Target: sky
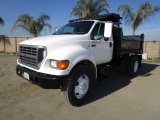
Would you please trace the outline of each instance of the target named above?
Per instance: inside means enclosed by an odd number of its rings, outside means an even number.
[[[49,30],[49,28],[45,27],[43,31],[41,32],[41,36],[47,35],[51,35],[54,31],[54,27],[58,26],[62,26],[68,23],[68,20],[75,19],[77,18],[75,17],[70,17],[69,14],[76,4],[78,0],[0,0],[0,17],[5,21],[5,25],[4,27],[0,26],[0,35],[13,36],[31,36],[29,33],[22,29],[18,29],[12,32],[11,33],[11,29],[18,17],[20,15],[25,13],[37,18],[39,15],[44,13],[49,15],[51,19],[49,22],[52,26],[52,30]],[[151,18],[140,27],[136,32],[137,35],[143,33],[145,34],[145,40],[160,40],[160,12]],[[107,1],[110,5],[110,10],[109,8],[110,13],[116,13],[117,11],[118,6],[122,4],[127,4],[125,3],[132,5],[135,10],[139,8],[140,4],[146,1],[146,0],[107,0]],[[132,35],[132,29],[123,23],[121,26],[123,29],[123,34],[126,35]],[[158,0],[148,0],[152,5],[160,5],[160,1]]]

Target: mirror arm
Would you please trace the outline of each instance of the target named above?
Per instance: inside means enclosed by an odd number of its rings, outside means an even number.
[[[109,40],[109,37],[105,37],[104,40],[107,41]]]

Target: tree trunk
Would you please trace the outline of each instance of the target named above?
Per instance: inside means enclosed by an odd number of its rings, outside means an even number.
[[[135,36],[135,30],[133,30],[133,36]]]

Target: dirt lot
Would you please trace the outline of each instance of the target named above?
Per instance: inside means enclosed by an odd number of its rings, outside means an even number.
[[[109,71],[112,76],[110,79],[95,83],[93,89],[92,94],[89,99],[83,106],[79,107],[73,107],[68,104],[62,100],[60,94],[60,90],[51,90],[43,89],[17,76],[15,72],[16,62],[17,56],[0,56],[0,120],[52,120],[56,119],[59,120],[160,120],[160,66],[155,64],[151,64],[143,63],[143,64],[138,76],[133,78],[121,75],[119,69],[109,69]]]

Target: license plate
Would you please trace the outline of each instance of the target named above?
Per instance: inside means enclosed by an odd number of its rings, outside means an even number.
[[[27,79],[28,81],[29,79],[29,74],[25,72],[23,73],[23,77]]]

